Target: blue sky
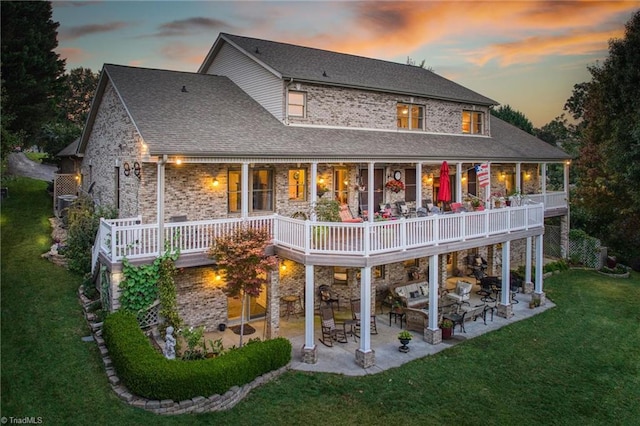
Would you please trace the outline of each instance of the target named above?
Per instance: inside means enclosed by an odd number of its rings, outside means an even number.
[[[300,1],[53,1],[53,20],[59,22],[57,52],[66,59],[67,71],[82,66],[97,72],[107,63],[195,72],[220,32],[273,40],[404,63],[411,57],[417,64],[423,60],[437,73],[497,101],[521,111],[539,128],[563,112],[562,107],[572,91],[573,85],[590,79],[587,67],[607,57],[609,39],[624,37],[624,25],[640,7],[640,1],[504,1],[379,1],[375,2],[339,1],[332,2]]]

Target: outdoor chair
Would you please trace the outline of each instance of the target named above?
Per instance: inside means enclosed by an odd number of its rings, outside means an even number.
[[[337,322],[335,321],[334,314],[332,307],[328,305],[320,307],[321,325],[321,338],[319,339],[325,346],[332,347],[334,341],[341,343],[347,343],[347,338],[346,325],[343,321]]]
[[[356,321],[355,326],[355,331],[358,335],[360,332],[360,324],[361,318],[360,303],[360,299],[352,299],[351,304],[352,318]],[[376,317],[375,315],[371,315],[370,326],[370,334],[378,334],[377,330]]]
[[[454,292],[449,292],[446,296],[450,299],[455,300],[456,302],[469,304],[470,294],[471,290],[473,286],[471,283],[463,281],[458,281]]]
[[[319,288],[319,297],[321,304],[325,303],[323,304],[332,308],[334,303],[337,305],[337,309],[340,309],[339,301],[339,297],[333,294],[329,285],[321,285]]]
[[[494,288],[494,277],[481,277],[480,282],[481,289],[476,293],[481,296],[481,300],[484,302],[494,302],[497,300],[492,296]]]
[[[424,207],[419,207],[416,211],[416,216],[419,217],[426,217],[428,216],[428,212],[426,208]]]
[[[467,256],[467,266],[471,272],[469,275],[472,275],[479,279],[476,273],[478,271],[483,272],[480,274],[480,278],[483,276],[487,268],[487,264],[486,260],[481,257],[480,255],[476,254],[471,254]]]
[[[405,201],[398,201],[397,200],[396,205],[399,215],[405,217],[405,218],[409,216],[409,209]]]
[[[351,212],[348,205],[347,204],[343,204],[340,206],[339,215],[343,223],[358,223],[363,222],[363,219],[358,217],[358,218],[354,217]]]

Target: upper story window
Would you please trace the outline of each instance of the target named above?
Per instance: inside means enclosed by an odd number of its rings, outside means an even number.
[[[307,177],[305,169],[291,169],[288,173],[288,194],[290,200],[299,201],[304,201],[306,198],[306,189],[307,185],[306,178]]]
[[[484,113],[480,112],[470,111],[462,111],[462,133],[471,134],[483,134],[483,127]]]
[[[397,127],[402,129],[419,130],[424,130],[424,106],[409,104],[397,103]]]
[[[306,108],[306,95],[304,92],[288,91],[288,116],[303,117],[305,116]]]

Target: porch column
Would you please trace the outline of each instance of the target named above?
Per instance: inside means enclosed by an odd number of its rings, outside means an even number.
[[[438,301],[439,297],[438,286],[438,255],[433,255],[429,257],[429,275],[428,279],[429,283],[429,303],[428,326],[424,333],[424,340],[431,344],[438,344],[442,342],[442,333],[438,323]]]
[[[375,353],[370,346],[370,339],[371,327],[370,322],[371,314],[371,274],[372,276],[371,266],[367,266],[361,269],[361,286],[360,309],[361,314],[360,321],[360,348],[356,350],[356,363],[363,368],[368,368],[375,365]]]
[[[462,164],[463,163],[460,162],[456,163],[456,202],[461,204],[462,200]]]
[[[418,208],[423,207],[422,204],[422,163],[418,162],[416,165],[416,212]]]
[[[272,339],[279,336],[280,316],[280,295],[279,291],[280,287],[280,270],[278,269],[275,271],[271,271],[267,273],[267,286],[268,286],[266,295],[267,297],[267,312],[265,317],[266,325],[266,332],[265,339]]]
[[[521,163],[519,162],[517,163],[516,164],[516,173],[515,186],[515,190],[519,192],[522,192],[521,173]]]
[[[541,192],[543,195],[543,202],[544,202],[546,191],[546,180],[547,180],[546,176],[547,168],[547,164],[545,163],[541,163]]]
[[[564,183],[563,183],[565,195],[567,214],[562,218],[561,223],[561,248],[565,251],[561,254],[564,259],[568,259],[569,247],[569,241],[570,219],[570,171],[569,167],[572,161],[568,160],[564,164]]]
[[[531,279],[532,261],[532,237],[527,237],[525,244],[526,244],[525,249],[525,269],[524,286],[523,290],[525,294],[529,294],[533,292],[533,284]]]
[[[374,201],[374,187],[375,183],[374,179],[375,163],[373,162],[368,162],[368,180],[367,184],[368,188],[367,196],[368,216],[368,221],[372,223],[374,222],[374,214],[375,210]]]
[[[490,209],[494,207],[491,204],[491,182],[492,178],[491,167],[492,163],[491,162],[487,162],[487,167],[488,179],[487,186],[483,187],[485,188],[484,197],[484,201],[485,209]]]
[[[242,163],[241,176],[242,181],[241,184],[241,217],[246,219],[249,215],[249,163],[246,162]]]
[[[317,361],[317,348],[314,342],[314,312],[315,308],[314,297],[314,265],[305,265],[305,304],[304,308],[305,320],[305,343],[302,352],[302,359],[304,363],[315,364]]]
[[[543,261],[544,257],[543,250],[543,235],[537,235],[535,242],[535,255],[536,259],[535,272],[535,286],[534,291],[533,298],[540,300],[540,305],[543,305],[545,302],[545,295],[543,291]]]
[[[158,227],[157,246],[157,255],[162,256],[164,249],[164,199],[165,177],[165,165],[167,161],[167,155],[164,155],[161,160],[158,161],[157,166],[157,223]]]
[[[310,205],[311,209],[310,216],[311,221],[316,221],[317,217],[316,216],[316,212],[315,207],[317,204],[317,178],[318,162],[311,162],[311,176],[310,180],[311,184],[311,191],[310,198],[311,202]]]
[[[510,242],[509,240],[502,243],[502,272],[501,276],[502,282],[502,288],[500,301],[497,313],[499,317],[510,318],[513,314],[513,308],[511,304],[510,287]]]

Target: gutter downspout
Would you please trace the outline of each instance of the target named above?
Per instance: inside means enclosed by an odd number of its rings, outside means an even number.
[[[168,161],[168,156],[165,154],[157,164],[157,214],[158,234],[157,238],[158,244],[158,257],[162,256],[164,245],[164,205],[165,173],[165,166]]]

